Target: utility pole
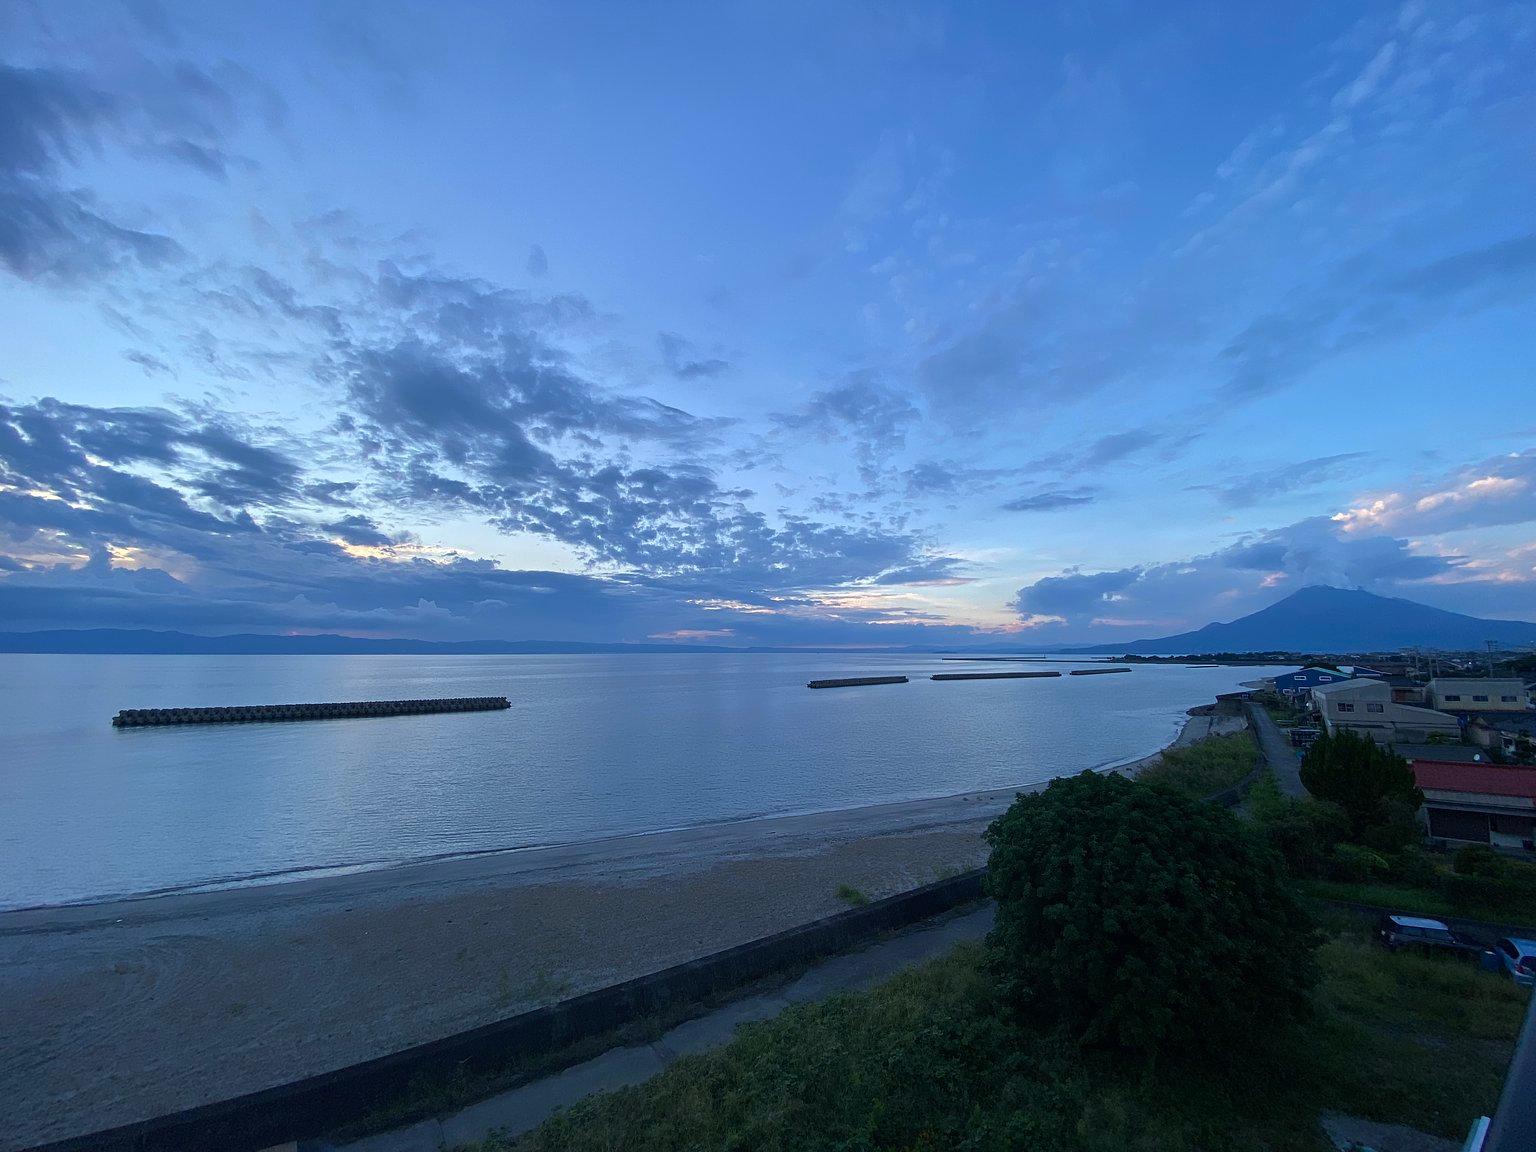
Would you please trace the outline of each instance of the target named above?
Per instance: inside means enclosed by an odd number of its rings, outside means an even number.
[[[1488,678],[1492,679],[1494,674],[1493,671],[1493,656],[1495,645],[1495,641],[1491,639],[1485,641],[1488,650],[1487,661],[1487,672]]]

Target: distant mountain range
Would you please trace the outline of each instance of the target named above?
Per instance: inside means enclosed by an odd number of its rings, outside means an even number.
[[[0,633],[0,653],[183,654],[241,655],[250,654],[411,654],[432,655],[503,654],[715,652],[735,651],[724,647],[669,644],[608,644],[548,641],[493,641],[435,642],[406,639],[362,638],[331,634],[309,635],[244,634],[205,636],[173,631],[102,629]]]
[[[1241,619],[1167,637],[1084,646],[1023,646],[1010,645],[871,647],[732,647],[717,645],[600,643],[531,640],[442,642],[335,635],[280,635],[246,634],[206,636],[173,631],[97,629],[0,633],[0,653],[185,654],[235,655],[256,654],[391,654],[442,655],[790,652],[1020,653],[1177,655],[1210,653],[1283,652],[1341,653],[1397,650],[1408,646],[1455,650],[1481,649],[1489,638],[1505,646],[1536,644],[1536,623],[1481,619],[1362,591],[1313,585]]]
[[[1402,599],[1319,585],[1304,588],[1268,607],[1228,623],[1211,623],[1197,630],[1160,638],[1061,649],[1074,654],[1103,654],[1174,655],[1199,653],[1276,651],[1332,653],[1393,651],[1410,646],[1447,650],[1480,650],[1488,639],[1504,646],[1536,644],[1536,623],[1475,618]]]

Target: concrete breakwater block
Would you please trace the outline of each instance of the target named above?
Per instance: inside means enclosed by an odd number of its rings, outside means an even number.
[[[211,724],[296,721],[305,720],[390,716],[507,709],[510,705],[508,699],[504,696],[457,698],[337,702],[320,703],[181,708],[123,709],[112,718],[114,727],[139,727],[196,724]]]
[[[944,673],[934,674],[929,678],[936,681],[973,680],[1054,678],[1058,678],[1063,674],[1059,671],[1025,671],[1019,672]]]

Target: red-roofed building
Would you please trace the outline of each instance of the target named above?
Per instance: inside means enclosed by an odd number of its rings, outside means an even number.
[[[1474,842],[1515,849],[1536,850],[1536,768],[1516,767],[1471,763],[1449,763],[1415,759],[1410,762],[1418,785],[1425,797],[1425,811],[1431,839],[1443,841]]]

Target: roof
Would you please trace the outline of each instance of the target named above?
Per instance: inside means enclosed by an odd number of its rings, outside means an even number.
[[[1466,745],[1448,744],[1404,744],[1394,744],[1393,750],[1399,755],[1409,760],[1431,762],[1468,764],[1475,763],[1490,763],[1491,759],[1486,749]]]
[[[1448,926],[1442,922],[1437,920],[1411,916],[1394,914],[1389,916],[1390,920],[1402,927],[1409,927],[1448,930]]]
[[[1525,798],[1536,800],[1536,769],[1483,764],[1453,764],[1429,762],[1415,759],[1410,763],[1418,786],[1422,789]]]
[[[1354,678],[1315,687],[1313,691],[1319,693],[1330,694],[1344,690],[1362,689],[1369,687],[1386,687],[1385,682],[1374,678],[1363,678]]]
[[[1536,737],[1536,711],[1527,710],[1519,712],[1489,712],[1480,714],[1471,722],[1491,728],[1516,734],[1524,731]]]

